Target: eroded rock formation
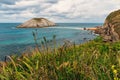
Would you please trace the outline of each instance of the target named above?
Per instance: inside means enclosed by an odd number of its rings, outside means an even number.
[[[44,18],[34,18],[30,20],[29,20],[22,24],[16,27],[19,28],[40,28],[52,26],[55,26],[56,24]]]
[[[120,10],[116,10],[118,11],[115,11],[109,14],[105,20],[105,22],[103,26],[102,27],[98,27],[95,31],[96,34],[100,34],[100,36],[102,36],[104,41],[105,41],[109,42],[107,41],[115,42],[120,40]]]

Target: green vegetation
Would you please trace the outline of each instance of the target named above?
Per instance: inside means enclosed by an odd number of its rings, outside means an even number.
[[[33,20],[40,21],[45,18],[33,18]]]
[[[57,49],[50,49],[50,47],[44,46],[43,47],[41,52],[41,47],[38,51],[38,48],[37,48],[29,53],[22,54],[22,56],[18,57],[14,55],[15,56],[8,56],[9,61],[1,63],[0,72],[0,80],[120,80],[120,42],[112,43],[106,43],[102,42],[101,38],[99,37],[95,39],[95,40],[84,43],[85,44],[77,45],[73,44],[72,46],[66,47],[61,47]],[[45,42],[44,40],[43,45],[47,45],[47,42],[45,38],[44,37]]]
[[[115,11],[111,13],[107,16],[106,20],[110,22],[113,21],[111,22],[115,21],[113,22],[120,21],[119,18],[120,20],[120,10],[116,10],[118,11]]]

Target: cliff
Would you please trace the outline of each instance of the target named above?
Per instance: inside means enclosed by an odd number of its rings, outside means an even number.
[[[115,11],[109,14],[105,20],[104,25],[102,27],[98,27],[95,31],[95,33],[100,34],[100,36],[102,36],[104,41],[110,42],[108,41],[113,42],[115,42],[120,40],[120,10],[116,10],[118,11]]]

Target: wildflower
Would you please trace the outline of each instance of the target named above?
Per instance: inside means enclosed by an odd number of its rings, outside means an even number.
[[[119,80],[119,78],[114,78],[114,80]]]
[[[113,73],[116,74],[117,74],[117,70],[113,70]]]
[[[115,66],[116,65],[112,65],[111,69],[114,70]]]

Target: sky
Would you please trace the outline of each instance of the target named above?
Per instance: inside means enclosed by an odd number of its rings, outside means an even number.
[[[19,22],[23,22],[28,20],[32,18],[38,17],[43,17],[48,19],[54,22],[67,23],[103,23],[106,17],[110,12],[120,9],[120,0],[0,0],[0,23],[5,22],[3,23],[12,22],[12,23]]]

